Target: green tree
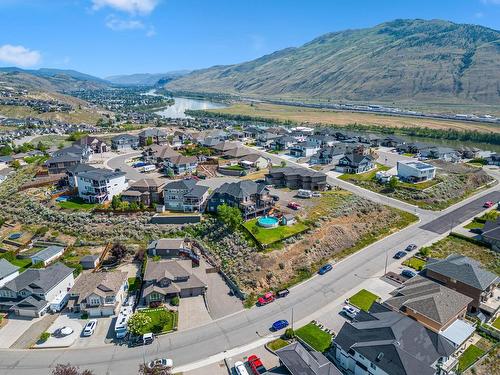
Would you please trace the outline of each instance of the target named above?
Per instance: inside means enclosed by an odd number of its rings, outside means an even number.
[[[21,166],[20,161],[18,160],[14,160],[11,164],[12,168],[16,170],[20,168]]]
[[[166,170],[166,173],[167,177],[172,178],[174,177],[174,171],[172,170],[173,169],[168,167]]]
[[[9,145],[2,145],[4,146],[0,147],[0,156],[7,156],[12,154],[13,150],[11,146]]]
[[[115,195],[112,199],[111,206],[113,210],[118,210],[120,208],[121,202],[119,196]]]
[[[139,210],[139,204],[138,206],[137,202],[131,202],[129,206],[129,207],[131,211],[135,211]]]
[[[397,188],[398,184],[398,182],[397,178],[393,176],[394,177],[391,177],[388,183],[388,188],[392,191],[393,191]]]
[[[36,149],[42,152],[46,152],[48,150],[48,146],[42,142],[40,141],[39,141],[36,147]]]
[[[135,335],[140,335],[146,333],[145,331],[152,321],[150,317],[147,315],[143,313],[134,313],[130,318],[127,323],[127,327],[128,331]]]
[[[239,208],[230,206],[226,204],[222,204],[217,207],[217,213],[220,220],[231,228],[236,229],[243,223],[243,219]]]
[[[146,146],[149,146],[153,144],[153,139],[152,137],[148,137],[146,140]]]

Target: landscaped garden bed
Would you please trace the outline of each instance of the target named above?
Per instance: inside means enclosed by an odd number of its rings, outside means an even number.
[[[309,323],[295,331],[295,336],[301,339],[315,350],[320,352],[324,352],[330,347],[332,340],[333,336],[330,334],[324,331],[313,323]]]
[[[485,354],[485,351],[481,349],[475,345],[470,345],[463,353],[459,358],[458,370],[463,371],[469,367],[478,360],[481,356]]]
[[[421,271],[424,267],[426,265],[426,261],[420,258],[414,256],[410,258],[409,258],[402,263],[403,265],[414,269],[417,271]]]
[[[141,334],[149,333],[151,332],[156,334],[165,333],[169,332],[177,328],[178,313],[174,311],[163,308],[153,308],[149,309],[139,310],[139,313],[147,315],[151,320],[150,324],[143,327]]]
[[[267,345],[268,349],[274,352],[290,344],[289,343],[289,342],[280,338],[279,338],[267,343]]]
[[[248,231],[262,246],[266,246],[276,242],[281,241],[305,231],[310,228],[305,224],[300,222],[290,225],[280,225],[274,228],[264,228],[258,225],[258,219],[253,219],[244,223],[243,225]]]
[[[380,297],[373,293],[365,289],[362,289],[348,299],[349,304],[361,310],[368,311],[371,307],[374,302],[380,299]]]

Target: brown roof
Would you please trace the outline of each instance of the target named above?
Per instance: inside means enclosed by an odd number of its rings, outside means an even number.
[[[163,159],[179,156],[180,154],[168,145],[151,145],[150,147],[153,152],[155,157]]]
[[[257,154],[249,154],[244,156],[239,159],[241,161],[246,161],[254,163],[255,162],[261,158],[265,158],[261,155]]]
[[[213,149],[221,151],[225,151],[233,149],[238,147],[238,144],[234,142],[224,141],[217,144],[212,147]]]
[[[77,303],[80,303],[93,293],[103,297],[116,294],[127,280],[128,273],[124,272],[112,271],[114,272],[83,273],[79,276],[76,281],[70,292],[73,295],[77,295],[78,297]]]
[[[151,187],[155,189],[161,189],[165,185],[165,181],[159,179],[153,178],[146,178],[137,181],[130,185],[129,190],[134,190],[134,188],[149,188]]]
[[[249,154],[250,152],[247,148],[241,147],[236,147],[224,152],[224,156],[226,156],[236,158],[244,156]]]
[[[176,165],[181,164],[187,164],[194,163],[198,161],[197,157],[193,156],[187,156],[179,155],[177,156],[168,158],[170,162]]]

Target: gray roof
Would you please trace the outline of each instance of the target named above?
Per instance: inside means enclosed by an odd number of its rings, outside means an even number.
[[[96,169],[96,168],[90,165],[82,163],[78,163],[78,164],[71,166],[69,166],[66,170],[71,173],[74,174],[78,174],[76,173],[91,171]]]
[[[50,290],[58,284],[74,271],[74,270],[59,262],[46,268],[38,269],[29,268],[14,279],[6,283],[3,287],[18,293],[21,289],[27,289],[31,291],[44,293]]]
[[[109,295],[116,295],[124,284],[127,282],[127,272],[115,271],[111,272],[82,273],[77,279],[70,293],[77,296],[77,303],[84,301],[91,295],[94,294],[98,295],[103,298]]]
[[[167,135],[167,133],[160,129],[154,128],[149,128],[140,132],[139,135],[141,137],[166,137]]]
[[[64,251],[64,247],[58,246],[50,246],[42,250],[31,256],[32,258],[35,257],[44,261],[48,260],[54,256]]]
[[[287,368],[292,375],[341,375],[342,373],[336,368],[334,364],[327,359],[322,353],[315,351],[309,351],[298,341],[276,351],[276,354],[285,367]]]
[[[323,173],[317,171],[305,168],[293,167],[284,167],[282,168],[273,168],[268,172],[271,174],[281,173],[288,176],[295,175],[305,176],[312,177],[320,177],[327,176]]]
[[[439,358],[451,355],[455,349],[450,342],[438,334],[424,327],[414,320],[398,312],[391,311],[375,302],[375,308],[378,312],[360,314],[361,321],[346,322],[333,342],[347,352],[350,348],[362,355],[385,372],[392,375],[435,375],[435,369],[431,367]]]
[[[196,181],[193,179],[180,179],[182,180],[177,180],[170,182],[169,183],[165,185],[164,190],[190,190],[196,185]]]
[[[383,302],[394,309],[404,312],[406,307],[442,325],[446,324],[457,317],[473,299],[424,277],[417,275],[404,283],[402,287],[397,289],[391,293],[394,296]]]
[[[249,180],[244,180],[239,182],[229,183],[225,183],[216,189],[215,193],[222,194],[227,194],[236,198],[244,198],[244,197],[256,194],[260,194],[266,189],[265,184],[259,184],[253,181]]]
[[[79,173],[78,177],[94,180],[112,179],[114,178],[121,177],[126,175],[126,173],[121,171],[117,171],[106,169],[96,168],[92,170]]]
[[[182,238],[161,238],[163,239],[155,240],[149,243],[148,248],[149,249],[153,248],[158,249],[180,249],[184,247],[184,239]]]
[[[126,134],[119,134],[121,135],[114,136],[112,139],[112,141],[128,140],[133,141],[138,140],[138,137],[134,135]]]
[[[203,196],[209,189],[207,186],[197,185],[195,185],[188,193],[184,195],[184,198],[199,198]]]
[[[19,270],[19,267],[13,265],[5,259],[1,258],[3,259],[0,259],[0,279],[2,279],[14,273]]]
[[[488,271],[477,261],[465,256],[458,254],[452,254],[444,259],[429,259],[426,266],[426,269],[456,280],[480,290],[485,290],[492,284],[498,282],[498,276]]]

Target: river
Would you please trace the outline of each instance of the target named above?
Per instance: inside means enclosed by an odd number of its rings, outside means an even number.
[[[185,110],[204,110],[211,109],[224,108],[228,106],[221,103],[217,103],[206,100],[191,99],[178,97],[173,97],[175,103],[168,107],[155,112],[157,114],[163,117],[168,118],[191,118],[185,114]]]

